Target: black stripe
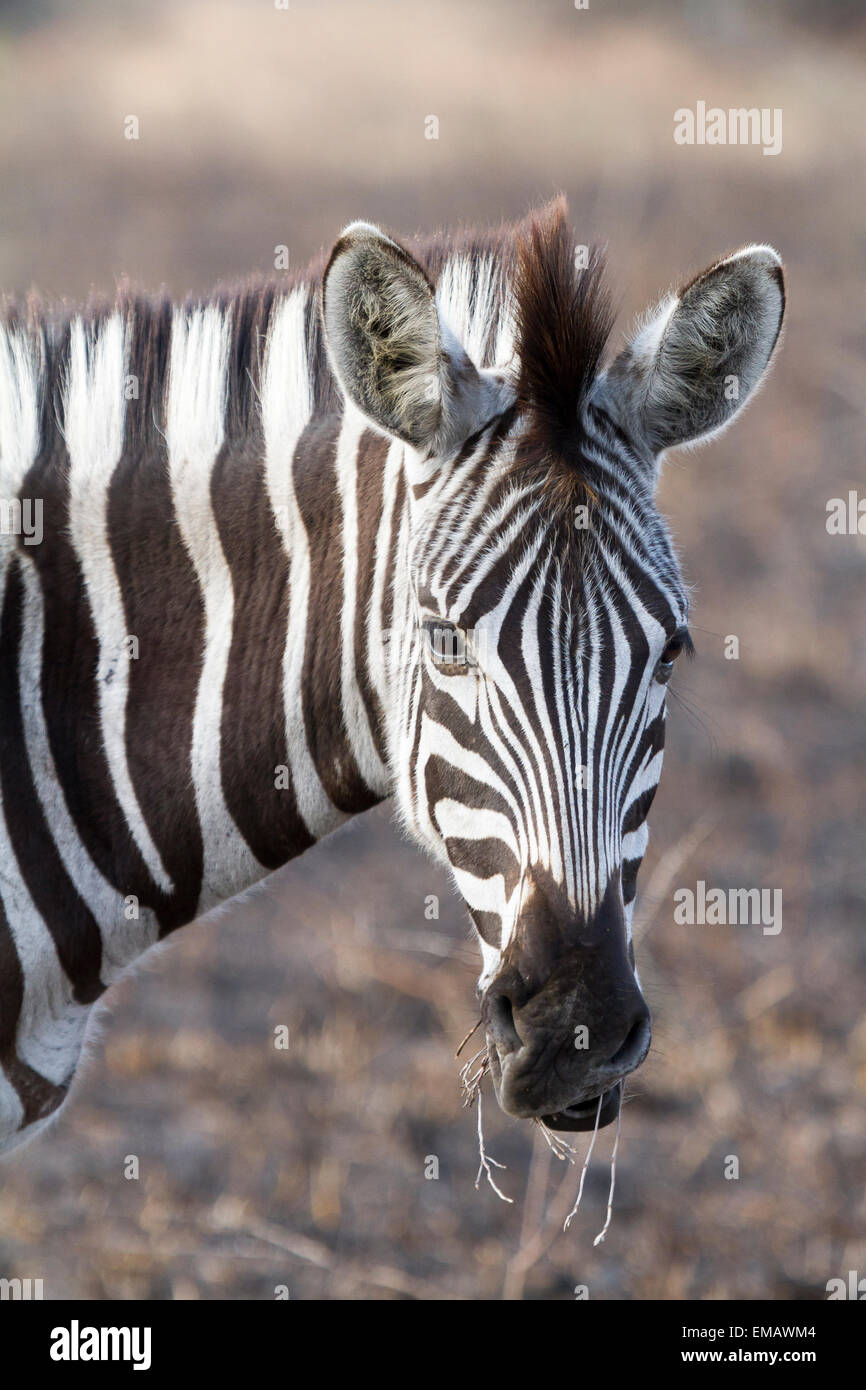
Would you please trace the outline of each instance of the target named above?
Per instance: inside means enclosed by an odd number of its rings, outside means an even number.
[[[283,684],[283,664],[289,617],[289,564],[267,493],[262,440],[255,437],[242,446],[224,445],[214,468],[211,491],[214,513],[232,580],[234,599],[232,636],[224,682],[220,740],[222,789],[227,808],[255,857],[268,869],[275,869],[314,842],[298,810],[288,750]],[[277,777],[276,768],[287,769]]]
[[[100,976],[103,942],[96,922],[68,876],[46,822],[32,777],[25,739],[18,676],[18,664],[23,628],[23,584],[17,559],[10,565],[0,620],[0,722],[3,732],[3,755],[0,759],[0,780],[8,835],[23,881],[54,942],[60,963],[71,984],[75,1001],[83,1005],[91,1004],[104,991]]]

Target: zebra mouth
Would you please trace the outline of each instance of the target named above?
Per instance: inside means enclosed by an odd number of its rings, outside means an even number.
[[[585,1100],[581,1099],[550,1113],[539,1115],[537,1110],[524,1107],[522,1102],[515,1106],[513,1096],[503,1093],[504,1072],[512,1054],[508,1053],[503,1060],[494,1039],[488,1035],[488,1047],[489,1063],[496,1095],[502,1109],[516,1118],[539,1118],[548,1129],[559,1131],[590,1131],[607,1126],[615,1119],[618,1111],[620,1082]]]
[[[550,1129],[558,1131],[586,1131],[596,1129],[596,1120],[600,1129],[611,1123],[617,1116],[619,1094],[619,1084],[590,1099],[572,1104],[548,1115],[542,1116],[543,1123]]]

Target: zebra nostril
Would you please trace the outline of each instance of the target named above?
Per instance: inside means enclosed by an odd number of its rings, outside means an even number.
[[[605,1065],[605,1070],[615,1070],[623,1075],[634,1070],[641,1063],[648,1052],[651,1040],[651,1023],[648,1011],[644,1009],[633,1022],[623,1042]]]
[[[501,1060],[524,1045],[515,1025],[512,1001],[505,993],[498,992],[487,996],[484,1011],[488,1035],[493,1042]]]

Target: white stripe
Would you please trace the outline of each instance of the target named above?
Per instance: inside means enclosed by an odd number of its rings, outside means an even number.
[[[0,325],[0,486],[4,500],[10,500],[18,494],[27,472],[35,460],[39,446],[38,402],[41,367],[37,346],[33,340],[20,331]]]
[[[211,501],[211,472],[223,442],[230,318],[215,305],[189,311],[177,309],[173,317],[166,429],[171,487],[178,526],[200,584],[205,616],[205,647],[196,700],[191,753],[192,776],[203,842],[203,871],[200,913],[263,876],[267,870],[255,858],[226,807],[221,782],[221,729],[224,685],[233,628],[233,590],[230,570],[224,554]]]
[[[520,850],[511,821],[502,813],[491,809],[468,807],[450,798],[442,798],[435,804],[433,814],[440,832],[443,838],[474,840],[495,839],[505,844],[519,863],[520,859]]]
[[[391,697],[388,679],[392,654],[393,633],[384,634],[382,616],[388,583],[394,584],[396,576],[389,574],[389,563],[391,559],[391,538],[398,485],[402,467],[403,446],[400,441],[393,441],[388,450],[384,470],[382,514],[377,531],[375,549],[374,572],[369,604],[368,639],[367,655],[371,681],[385,710],[390,709]],[[390,621],[392,628],[397,615],[392,607]],[[400,556],[395,556],[395,565],[400,564]]]
[[[633,860],[642,859],[648,845],[649,833],[648,825],[645,820],[634,830],[629,832],[623,837],[622,846],[622,860]]]
[[[645,792],[658,785],[661,775],[664,753],[664,749],[659,749],[652,756],[646,766],[639,770],[635,776],[629,788],[626,806],[626,812],[636,800]]]
[[[438,282],[436,298],[443,318],[461,342],[465,350],[476,365],[485,366],[485,347],[497,310],[498,278],[492,256],[487,254],[474,263],[469,256],[450,256],[443,267]]]
[[[493,366],[500,370],[516,372],[517,368],[516,353],[516,301],[511,283],[507,281],[500,310],[494,355]]]
[[[310,380],[305,329],[308,291],[301,286],[288,294],[274,309],[268,337],[261,392],[262,419],[266,453],[266,480],[270,501],[289,562],[289,616],[283,651],[283,696],[286,726],[287,753],[298,811],[312,837],[316,840],[347,818],[332,803],[323,786],[309,749],[303,723],[302,685],[310,588],[310,545],[297,499],[292,464],[297,443],[312,414],[313,403]]]
[[[420,733],[416,766],[418,770],[418,791],[416,799],[416,811],[425,836],[430,841],[436,842],[438,838],[437,828],[431,823],[427,801],[425,777],[426,762],[432,757],[440,757],[473,779],[497,792],[512,812],[514,824],[521,826],[522,808],[517,803],[509,788],[496,774],[482,755],[462,746],[447,727],[434,721],[422,710]]]
[[[358,456],[361,438],[367,426],[360,412],[347,404],[340,431],[336,455],[337,482],[342,505],[343,575],[343,606],[341,618],[341,685],[343,718],[352,751],[362,777],[370,788],[384,796],[390,791],[388,772],[374,743],[356,669],[354,644],[357,602],[358,544],[357,489]],[[357,621],[365,620],[362,613]]]
[[[100,651],[96,673],[104,750],[115,793],[131,834],[155,883],[167,894],[174,889],[148,829],[132,783],[126,755],[126,709],[129,671],[128,634],[121,593],[108,540],[107,517],[109,484],[122,452],[125,402],[126,331],[120,313],[115,313],[96,329],[88,330],[80,317],[71,326],[69,372],[64,402],[64,431],[70,462],[69,485],[69,532],[84,578]]]
[[[452,873],[456,884],[468,908],[497,915],[502,923],[502,949],[506,944],[506,932],[516,917],[520,900],[519,896],[520,882],[516,884],[510,897],[506,895],[504,876],[498,873],[487,878],[481,878],[468,871],[452,866]]]
[[[577,819],[576,796],[582,794],[576,787],[576,771],[581,759],[579,723],[579,715],[574,698],[569,665],[574,659],[575,647],[575,630],[570,596],[564,598],[562,576],[560,571],[555,578],[554,616],[553,629],[562,636],[553,649],[555,713],[566,776],[561,822],[568,830],[568,845],[564,849],[566,868],[566,893],[571,904],[577,906]],[[577,747],[572,746],[572,722],[576,727]]]
[[[539,660],[540,646],[548,635],[540,631],[540,609],[547,588],[555,572],[549,555],[535,578],[533,590],[521,623],[521,643],[523,660],[536,695],[537,717],[541,727],[541,741],[535,739],[533,730],[533,744],[537,761],[537,779],[543,783],[544,807],[543,820],[548,833],[548,860],[550,872],[556,882],[561,883],[565,874],[564,849],[561,837],[561,821],[557,811],[565,800],[559,742],[555,736],[543,687],[543,674]],[[548,749],[553,751],[550,757],[556,782],[556,790],[551,786],[545,755]],[[527,731],[531,725],[524,715]]]
[[[6,1152],[16,1144],[15,1136],[21,1125],[24,1117],[24,1108],[15,1089],[8,1080],[0,1065],[0,1153]]]
[[[592,828],[589,823],[589,813],[593,803],[596,768],[595,725],[601,699],[599,654],[600,638],[597,610],[597,596],[594,585],[589,580],[585,586],[583,601],[586,649],[589,654],[589,662],[578,660],[576,664],[577,682],[577,710],[586,709],[586,721],[583,733],[583,753],[586,776],[583,794],[577,797],[578,831],[580,842],[578,860],[581,882],[580,902],[588,912],[594,909],[599,897],[596,867],[596,850],[590,843]]]

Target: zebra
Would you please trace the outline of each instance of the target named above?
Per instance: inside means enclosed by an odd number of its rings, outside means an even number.
[[[479,1003],[489,1071],[502,1110],[567,1132],[610,1123],[625,1079],[646,1057],[652,1032],[630,938],[637,879],[663,756],[666,688],[679,655],[690,650],[688,588],[654,495],[665,451],[715,437],[762,384],[785,312],[782,261],[770,246],[751,245],[717,261],[655,307],[619,353],[607,352],[614,318],[602,252],[577,244],[563,197],[500,230],[400,241],[363,220],[347,226],[329,254],[299,274],[266,277],[179,303],[122,286],[115,298],[74,309],[9,300],[0,321],[0,1145],[6,1151],[45,1128],[67,1099],[95,1002],[149,948],[306,850],[350,817],[391,796],[404,831],[450,870],[480,944]]]

